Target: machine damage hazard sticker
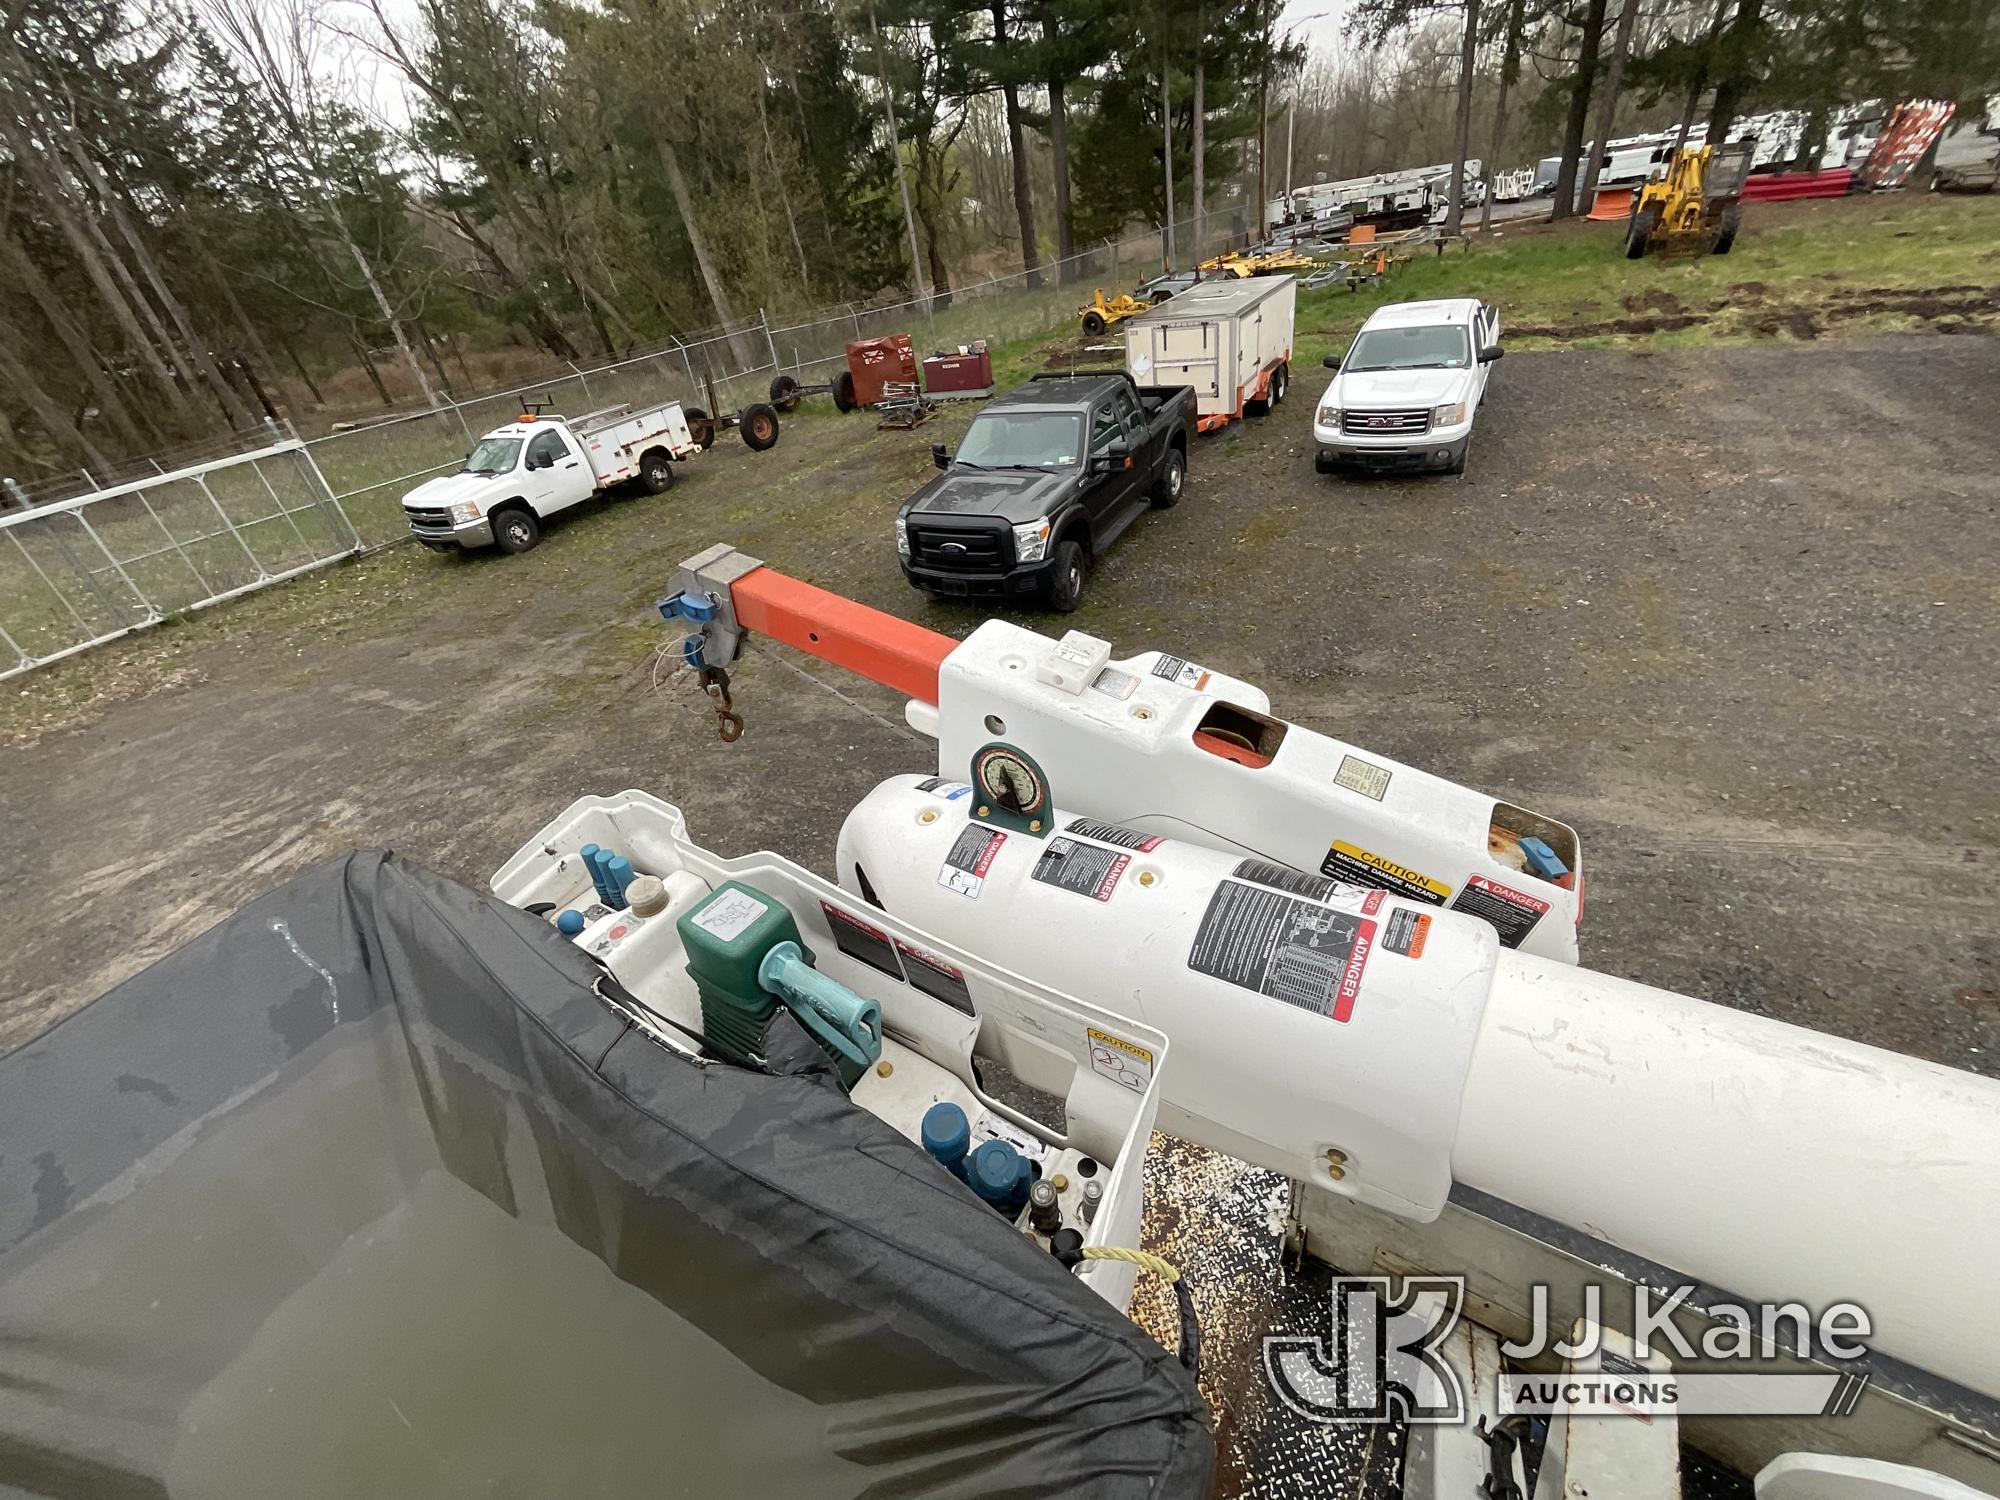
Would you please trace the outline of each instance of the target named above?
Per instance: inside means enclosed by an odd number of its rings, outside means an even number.
[[[1152,1051],[1095,1028],[1087,1028],[1090,1057],[1093,1071],[1134,1092],[1143,1092],[1150,1082],[1154,1072],[1154,1055]]]
[[[1498,933],[1503,947],[1518,948],[1542,916],[1550,910],[1550,903],[1477,875],[1472,875],[1450,908],[1480,917],[1492,925]]]
[[[828,922],[835,943],[841,952],[901,981],[906,978],[896,956],[896,951],[887,934],[861,918],[821,900],[820,906]]]
[[[972,791],[970,785],[940,777],[932,777],[918,783],[916,790],[937,795],[947,800],[956,800]]]
[[[1189,968],[1343,1023],[1351,1018],[1366,961],[1375,941],[1376,921],[1297,899],[1264,888],[1225,880],[1218,885],[1196,934],[1188,961]]]
[[[1145,834],[1132,829],[1079,817],[1070,821],[1067,831],[1072,834],[1140,852],[1151,852],[1165,842],[1164,837]]]
[[[1441,905],[1451,896],[1451,887],[1427,875],[1342,840],[1334,840],[1320,868],[1321,873],[1358,884],[1377,887],[1427,904]]]
[[[1105,902],[1109,900],[1120,876],[1130,862],[1131,855],[1057,836],[1047,843],[1032,872],[1034,880]]]
[[[1421,957],[1432,921],[1430,915],[1417,913],[1405,908],[1399,908],[1392,911],[1385,924],[1382,940],[1385,949],[1413,959]]]
[[[959,834],[947,855],[938,877],[938,884],[975,900],[983,888],[983,882],[999,849],[1006,841],[1006,833],[978,824],[969,824]]]
[[[898,939],[895,946],[903,961],[907,982],[915,988],[969,1015],[976,1015],[964,974],[956,967],[935,956],[922,951]]]
[[[1138,678],[1130,674],[1107,666],[1099,672],[1090,685],[1093,690],[1122,701],[1131,698],[1138,685]]]
[[[1333,779],[1336,785],[1378,801],[1384,798],[1393,774],[1385,768],[1350,754],[1344,757]]]
[[[1206,668],[1178,656],[1164,655],[1152,666],[1151,674],[1190,689],[1200,690],[1209,682],[1210,674]]]

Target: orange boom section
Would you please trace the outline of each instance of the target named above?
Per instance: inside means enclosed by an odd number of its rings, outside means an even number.
[[[938,703],[940,663],[960,644],[957,640],[795,579],[763,565],[735,580],[729,592],[738,622],[744,629],[801,650],[929,704]]]

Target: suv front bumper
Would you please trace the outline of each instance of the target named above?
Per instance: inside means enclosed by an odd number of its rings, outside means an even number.
[[[905,579],[914,587],[939,596],[986,599],[1020,598],[1045,592],[1053,575],[1053,559],[1027,564],[1017,564],[1003,571],[967,572],[932,568],[901,558],[900,562]]]
[[[1441,470],[1453,467],[1463,459],[1473,431],[1470,421],[1451,428],[1439,429],[1397,441],[1359,438],[1315,423],[1316,469],[1319,473],[1333,473],[1345,467],[1387,472]]]

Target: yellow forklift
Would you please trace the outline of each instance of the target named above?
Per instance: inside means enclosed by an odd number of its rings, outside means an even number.
[[[1624,256],[1636,261],[1652,250],[1668,253],[1727,255],[1741,226],[1741,196],[1749,174],[1753,143],[1745,142],[1680,149],[1661,179],[1647,182],[1633,195],[1627,223]]]

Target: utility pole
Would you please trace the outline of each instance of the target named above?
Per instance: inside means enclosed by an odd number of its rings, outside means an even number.
[[[1161,102],[1163,129],[1163,161],[1165,194],[1164,241],[1164,258],[1168,269],[1172,269],[1175,254],[1171,108],[1169,81],[1169,56],[1167,32],[1168,11],[1163,3],[1161,11],[1161,39],[1160,56],[1161,78]]]
[[[871,34],[878,63],[878,82],[883,92],[885,115],[897,176],[912,258],[912,273],[919,300],[924,303],[928,316],[930,309],[930,293],[924,283],[921,256],[909,189],[900,147],[893,105],[893,93],[889,84],[884,53],[872,0],[868,7]]]

